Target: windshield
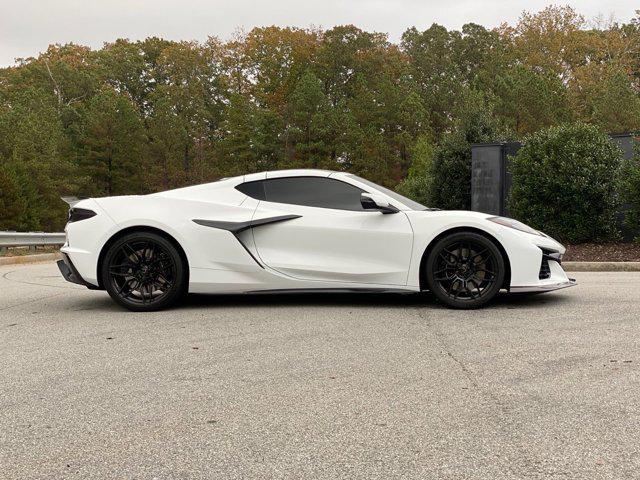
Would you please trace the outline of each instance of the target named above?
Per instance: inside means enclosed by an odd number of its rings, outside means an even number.
[[[396,192],[387,188],[381,186],[363,178],[353,174],[348,174],[346,175],[357,180],[362,183],[367,185],[392,198],[400,202],[412,210],[428,210],[427,207],[404,196],[399,194]]]

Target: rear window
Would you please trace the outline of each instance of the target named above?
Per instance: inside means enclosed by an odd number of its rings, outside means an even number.
[[[235,187],[237,190],[250,197],[259,200],[265,200],[265,193],[263,183],[263,181],[253,181],[240,184]]]

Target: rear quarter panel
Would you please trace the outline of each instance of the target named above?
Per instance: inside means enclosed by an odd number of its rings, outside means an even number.
[[[68,224],[66,228],[68,243],[61,249],[67,253],[83,278],[94,285],[98,284],[98,261],[100,253],[109,239],[123,230],[135,227],[148,227],[160,230],[174,238],[184,250],[190,268],[218,270],[251,271],[259,268],[244,248],[230,232],[194,224],[193,219],[206,219],[239,222],[250,220],[258,202],[234,190],[225,196],[222,191],[209,195],[213,201],[206,200],[206,186],[199,186],[192,189],[185,189],[144,196],[122,196],[83,200],[75,206],[94,210],[98,215],[86,220]],[[231,203],[220,203],[225,198]]]
[[[139,197],[134,203],[125,197],[115,197],[96,200],[114,221],[114,227],[103,235],[101,241],[103,246],[116,232],[133,227],[150,227],[159,229],[172,236],[182,247],[187,257],[190,268],[203,268],[241,271],[255,268],[255,263],[234,236],[228,231],[207,227],[194,223],[193,219],[221,220],[235,222],[250,221],[256,206],[257,202],[250,199],[239,206],[194,200],[159,196]]]

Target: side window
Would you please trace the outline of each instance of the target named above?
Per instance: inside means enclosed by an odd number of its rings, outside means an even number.
[[[272,202],[314,207],[358,211],[364,210],[361,204],[360,197],[363,190],[338,180],[324,177],[283,177],[285,178],[268,179],[264,181],[264,193],[267,201]]]
[[[237,185],[235,188],[239,191],[252,198],[259,200],[265,200],[264,181],[251,181],[253,182],[248,182]]]

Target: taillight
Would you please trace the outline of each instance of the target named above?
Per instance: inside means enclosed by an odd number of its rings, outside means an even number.
[[[92,217],[97,214],[93,211],[88,209],[78,208],[71,208],[69,211],[69,215],[68,222],[70,223],[79,221],[87,219]]]

